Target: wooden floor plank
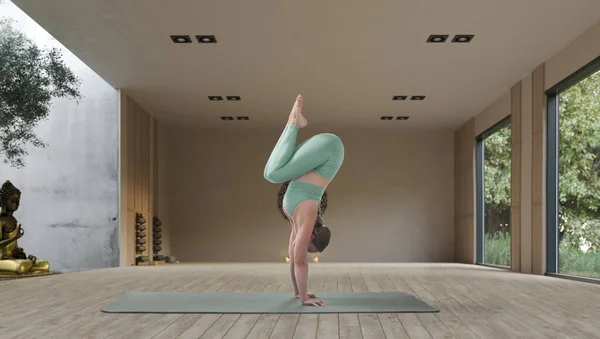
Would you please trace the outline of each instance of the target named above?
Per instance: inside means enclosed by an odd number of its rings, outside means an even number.
[[[259,314],[242,314],[236,322],[227,333],[224,338],[228,339],[232,339],[247,338],[249,334],[257,322],[260,316]]]
[[[204,314],[177,336],[174,338],[181,339],[197,339],[201,337],[213,324],[221,318],[221,316],[226,316],[219,314]]]
[[[386,338],[385,333],[379,320],[377,314],[369,313],[362,313],[358,314],[359,322],[363,338],[383,339]]]
[[[317,329],[316,338],[321,339],[328,339],[339,338],[339,318],[337,314],[319,314],[318,321]]]
[[[557,338],[565,338],[569,337],[565,333],[561,333],[560,324],[555,321],[548,323],[537,317],[532,315],[528,310],[523,308],[523,304],[519,302],[515,303],[511,303],[512,297],[507,298],[506,296],[492,299],[487,296],[491,291],[484,293],[478,288],[473,286],[466,290],[463,288],[459,288],[463,294],[468,292],[471,297],[479,302],[494,305],[497,309],[501,309],[508,313],[512,325],[519,329],[519,331],[524,328],[534,329],[538,333],[533,333],[529,330],[520,332],[525,335],[528,333],[532,337]],[[456,282],[460,282],[459,278]],[[552,326],[557,324],[560,326]],[[457,284],[456,286],[461,286]]]
[[[220,318],[209,327],[200,337],[202,339],[219,339],[224,337],[238,320],[242,316],[239,314],[223,314]]]
[[[246,339],[262,339],[271,337],[271,335],[279,319],[280,315],[278,314],[262,314],[259,318],[254,326],[249,333]]]
[[[279,318],[270,337],[272,339],[282,339],[287,338],[285,339],[293,338],[299,318],[299,314],[282,314]]]
[[[186,330],[193,324],[199,320],[203,316],[200,314],[184,314],[155,335],[151,339],[169,339],[178,337],[182,333]]]
[[[344,314],[339,314],[339,335],[340,339],[353,339],[362,338],[362,333],[357,313],[346,313]]]
[[[312,339],[316,338],[319,316],[318,314],[301,314],[299,317],[295,332],[293,338],[296,339]]]
[[[404,327],[398,318],[395,313],[386,313],[378,315],[378,316],[384,332],[387,339],[410,339]]]
[[[110,334],[107,338],[128,338],[135,337],[137,333],[142,332],[146,333],[146,338],[155,336],[156,334],[161,332],[165,327],[169,326],[179,318],[177,316],[161,314],[147,314],[129,326],[123,326],[116,331]],[[173,276],[165,277],[157,284],[152,284],[144,289],[144,291],[180,291],[179,287],[182,285],[182,281],[187,281],[192,280],[199,275],[209,279],[214,276],[208,272],[204,272],[186,271],[182,277]],[[155,324],[164,324],[161,329]],[[214,272],[216,276],[221,276],[218,272]],[[171,321],[167,320],[164,318],[169,319],[175,318]]]
[[[338,323],[339,329],[339,337],[342,339],[347,339],[362,338],[362,334],[358,317],[358,314],[354,313],[349,313],[347,314],[339,314],[339,319]],[[337,276],[338,284],[338,292],[353,292],[353,286],[351,282],[350,271],[349,269],[343,269],[338,272]]]
[[[108,289],[104,295],[95,293],[95,288],[89,286],[84,290],[83,294],[70,295],[66,301],[63,299],[62,306],[55,308],[54,312],[49,312],[31,323],[34,327],[29,329],[23,328],[13,334],[18,335],[26,334],[31,337],[42,336],[47,338],[56,336],[61,337],[60,333],[65,328],[70,329],[74,323],[81,323],[88,320],[87,326],[94,321],[89,322],[90,315],[97,314],[101,307],[119,294],[118,289],[112,289],[113,285],[109,284],[106,288]],[[160,278],[156,277],[153,279],[149,279],[142,284],[138,281],[134,280],[127,280],[127,284],[117,284],[128,288],[142,290],[150,286]],[[75,327],[82,334],[84,329],[80,327]],[[134,319],[142,318],[132,315],[128,315]],[[112,315],[113,322],[117,317]],[[171,283],[168,280],[165,284]]]
[[[292,294],[288,263],[229,264],[205,264],[177,264],[152,267],[128,267],[98,270],[0,282],[0,297],[7,305],[19,305],[19,312],[12,312],[13,308],[0,308],[0,329],[3,338],[207,338],[403,338],[458,338],[462,339],[495,338],[595,338],[600,332],[600,285],[542,276],[535,276],[470,265],[454,264],[414,264],[374,263],[342,264],[319,263],[309,265],[309,291],[319,294],[323,292],[383,292],[400,291],[412,294],[441,311],[427,314],[397,313],[307,314],[109,314],[100,312],[100,308],[128,291],[218,292],[283,292]]]

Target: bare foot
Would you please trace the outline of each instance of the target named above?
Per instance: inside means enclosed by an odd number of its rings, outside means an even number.
[[[300,128],[306,127],[307,123],[307,122],[306,118],[302,115],[302,111],[303,99],[301,94],[299,94],[294,105],[290,114],[289,120],[288,122],[296,125]]]

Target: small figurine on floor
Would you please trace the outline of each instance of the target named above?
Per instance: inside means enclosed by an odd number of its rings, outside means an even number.
[[[49,264],[47,261],[39,260],[34,256],[31,255],[27,256],[22,248],[18,246],[17,240],[24,236],[24,231],[13,214],[19,208],[21,195],[21,191],[13,185],[10,181],[6,181],[0,188],[0,206],[1,210],[0,215],[0,274],[15,274],[19,275],[49,272]]]

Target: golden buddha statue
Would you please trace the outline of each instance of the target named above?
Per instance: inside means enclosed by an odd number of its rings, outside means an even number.
[[[18,208],[20,203],[21,193],[10,181],[6,181],[0,188],[0,206],[1,210],[0,215],[0,275],[13,274],[21,275],[26,274],[35,274],[44,273],[49,271],[49,262],[40,260],[31,255],[27,256],[22,248],[18,246],[17,240],[24,235],[24,230],[13,215]]]

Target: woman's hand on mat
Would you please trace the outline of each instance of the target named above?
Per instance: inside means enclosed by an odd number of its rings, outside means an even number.
[[[302,304],[306,306],[325,306],[326,304],[321,300],[314,300],[308,299],[303,301]]]
[[[314,293],[307,293],[306,295],[306,299],[312,299],[317,298],[316,294]],[[296,298],[300,298],[300,295],[299,294],[295,294]]]

